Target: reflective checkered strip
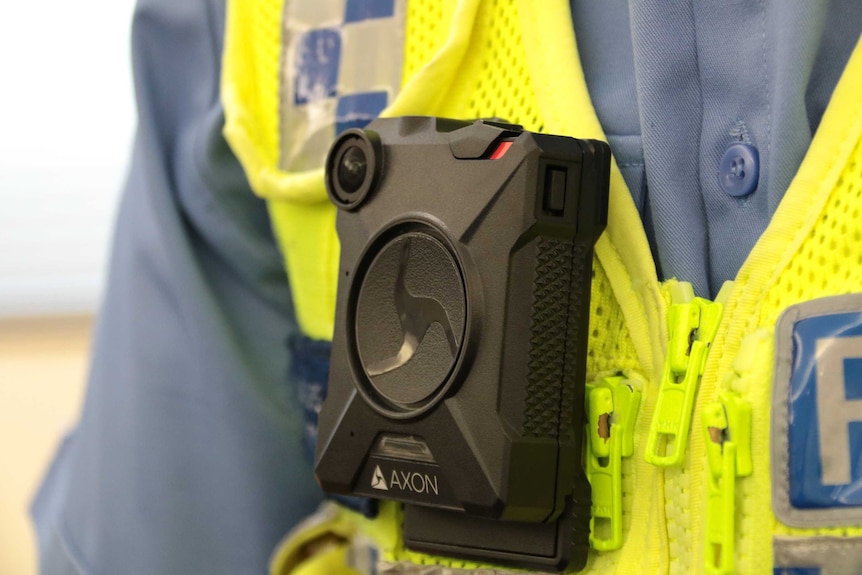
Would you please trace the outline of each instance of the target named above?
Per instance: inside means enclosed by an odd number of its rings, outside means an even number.
[[[279,168],[291,172],[300,172],[321,167],[331,143],[337,134],[349,128],[362,127],[378,116],[397,95],[402,73],[406,0],[321,0],[317,2],[285,2],[280,112],[281,146]]]
[[[773,541],[774,575],[857,575],[862,572],[862,538],[828,537],[798,537],[776,536]]]

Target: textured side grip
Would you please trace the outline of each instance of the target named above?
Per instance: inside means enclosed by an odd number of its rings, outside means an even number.
[[[572,287],[572,267],[573,241],[558,238],[539,237],[533,293],[528,366],[529,370],[524,415],[524,431],[526,435],[538,437],[558,437],[560,430],[561,405],[564,401],[564,378],[566,370],[566,354],[570,305],[570,291]]]
[[[586,365],[586,344],[589,319],[589,309],[592,263],[592,248],[580,243],[573,247],[571,259],[571,278],[567,319],[565,360],[561,394],[560,417],[560,436],[565,436],[572,431],[573,418],[576,412],[584,403],[584,389],[583,382],[578,380],[584,377]],[[575,431],[581,431],[579,426]]]
[[[591,505],[591,486],[587,480],[574,482],[570,511],[571,531],[571,554],[572,560],[568,567],[569,572],[581,571],[585,566],[590,547],[589,537],[590,533]]]

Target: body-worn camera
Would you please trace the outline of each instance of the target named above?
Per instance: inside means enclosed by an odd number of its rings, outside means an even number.
[[[519,126],[487,121],[468,122],[425,117],[379,119],[363,130],[348,130],[336,140],[327,159],[326,178],[329,197],[340,209],[336,221],[341,247],[336,316],[327,396],[320,417],[315,472],[324,491],[404,502],[404,539],[410,549],[545,570],[581,568],[587,558],[591,492],[581,467],[586,352],[593,245],[607,223],[609,148],[602,142],[526,132]]]

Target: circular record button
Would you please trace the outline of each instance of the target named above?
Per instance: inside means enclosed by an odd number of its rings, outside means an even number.
[[[362,280],[355,311],[355,340],[362,369],[375,394],[404,409],[416,409],[426,404],[447,381],[458,358],[464,339],[466,315],[466,299],[461,269],[449,248],[433,234],[414,229],[390,239],[376,254]]]

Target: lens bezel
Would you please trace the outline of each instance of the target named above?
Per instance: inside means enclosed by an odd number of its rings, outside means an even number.
[[[383,170],[383,154],[379,136],[375,132],[353,128],[346,131],[341,134],[331,148],[326,160],[325,177],[327,193],[334,204],[343,209],[350,210],[356,209],[377,186]],[[359,149],[365,156],[367,163],[364,180],[356,190],[350,191],[343,185],[338,175],[340,165],[346,154],[353,148]]]

